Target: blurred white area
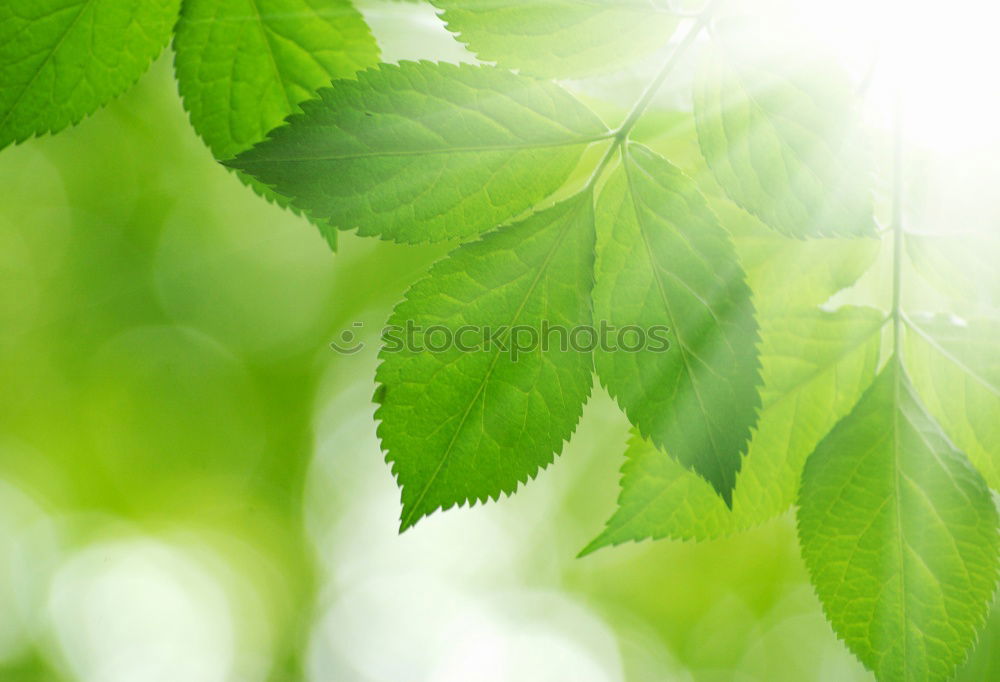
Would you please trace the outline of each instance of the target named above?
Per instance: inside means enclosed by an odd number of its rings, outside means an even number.
[[[951,0],[947,3],[926,0],[844,0],[834,3],[823,0],[787,0],[792,9],[821,40],[847,60],[861,73],[874,69],[868,96],[875,111],[885,116],[892,108],[897,91],[903,96],[907,131],[913,142],[940,151],[971,151],[983,146],[1000,142],[1000,129],[995,125],[1000,116],[1000,89],[996,84],[996,68],[1000,60],[1000,45],[994,36],[1000,17],[1000,6],[987,0]]]
[[[403,535],[398,535],[399,492],[382,457],[372,424],[372,352],[335,362],[321,393],[316,420],[317,453],[309,481],[306,502],[306,521],[323,568],[319,622],[313,634],[308,660],[309,682],[609,682],[624,682],[624,672],[614,632],[598,615],[559,587],[560,568],[583,544],[568,544],[559,536],[558,505],[572,481],[572,469],[559,460],[515,496],[495,503],[434,514]],[[622,436],[596,413],[579,441],[597,449],[608,438],[619,448]],[[563,457],[585,455],[579,450]]]
[[[437,11],[429,2],[401,2],[397,0],[358,0],[357,5],[376,38],[382,51],[381,60],[389,63],[405,60],[433,59],[437,61],[475,61],[474,57],[447,31],[437,15]]]
[[[749,646],[737,668],[749,676],[749,680],[788,679],[808,679],[814,682],[838,682],[868,679],[870,675],[861,663],[847,652],[840,640],[828,635],[830,628],[822,613],[820,604],[811,586],[803,585],[783,598],[773,611],[782,614],[777,618],[768,618],[748,641]],[[809,647],[802,647],[802,641],[811,642]],[[817,658],[823,662],[817,664]]]
[[[62,565],[51,586],[49,609],[54,646],[72,678],[84,682],[254,682],[265,678],[266,667],[258,666],[256,672],[242,668],[237,677],[235,664],[237,629],[225,588],[211,571],[191,553],[161,541],[144,538],[98,542],[79,551]]]
[[[11,483],[0,479],[0,615],[0,662],[11,660],[24,654],[37,634],[49,577],[58,559],[58,543],[53,523],[39,502]]]

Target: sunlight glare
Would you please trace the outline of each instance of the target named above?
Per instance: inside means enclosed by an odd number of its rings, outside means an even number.
[[[871,82],[866,96],[873,115],[884,123],[898,93],[902,97],[907,134],[913,142],[939,151],[971,150],[1000,141],[997,123],[1000,118],[1000,89],[996,71],[1000,61],[1000,45],[994,36],[1000,13],[996,3],[980,0],[952,0],[945,2],[894,0],[842,0],[836,4],[821,0],[796,0],[795,7],[800,21],[847,62],[863,81],[870,70]]]

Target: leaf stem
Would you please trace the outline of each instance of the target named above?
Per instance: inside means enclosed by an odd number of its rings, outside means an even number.
[[[898,360],[901,356],[901,343],[903,319],[902,310],[902,267],[904,230],[903,209],[903,169],[904,157],[903,104],[901,92],[897,92],[893,112],[893,168],[892,191],[892,219],[891,228],[893,232],[893,292],[892,297],[893,343],[894,354]]]
[[[592,188],[601,176],[615,154],[628,139],[629,135],[648,107],[661,86],[712,19],[713,14],[725,0],[709,0],[688,31],[672,52],[654,79],[649,83],[620,126],[612,132],[614,140],[607,150],[586,184],[585,189]]]

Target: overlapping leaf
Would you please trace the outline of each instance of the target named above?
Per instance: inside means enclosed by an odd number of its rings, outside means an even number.
[[[784,313],[796,309],[811,308],[825,303],[832,295],[856,282],[870,267],[879,251],[880,241],[872,239],[843,238],[803,239],[787,236],[772,229],[730,200],[719,186],[699,149],[693,115],[689,112],[667,111],[650,111],[643,118],[634,136],[679,167],[695,181],[722,225],[730,234],[748,281],[755,295],[754,304],[759,314]]]
[[[474,236],[518,215],[558,189],[574,169],[586,145],[609,135],[605,126],[590,111],[560,87],[490,67],[406,62],[361,72],[356,81],[342,80],[319,92],[319,99],[302,104],[303,114],[293,116],[267,140],[240,155],[229,164],[252,175],[291,200],[294,206],[341,229],[357,229],[361,233],[408,243]]]
[[[1000,256],[1000,232],[979,231],[967,234],[907,234],[905,243],[907,253],[916,270],[930,283],[943,293],[963,302],[979,303],[985,306],[1000,309],[1000,270],[996,266]]]
[[[668,327],[671,347],[667,353],[648,344],[634,353],[611,347],[598,352],[594,360],[601,379],[643,435],[711,483],[728,504],[759,404],[758,387],[757,330],[750,292],[730,241],[691,179],[643,146],[631,145],[626,147],[622,164],[603,189],[597,209],[600,235],[595,302],[595,316],[620,331],[634,325],[646,333],[657,327]]]
[[[263,140],[267,133],[293,113],[300,111],[299,104],[334,79],[351,77],[360,70],[378,63],[379,50],[367,25],[349,0],[188,0],[184,3],[174,42],[177,84],[193,126],[218,159],[227,159]],[[242,180],[267,199],[287,208],[288,200],[246,174],[238,173]],[[319,224],[331,247],[336,248],[336,231]]]
[[[928,410],[939,419],[944,430],[977,467],[991,487],[1000,491],[1000,351],[1000,321],[988,319],[961,320],[938,316],[917,319],[907,333],[907,366]]]
[[[836,65],[751,23],[729,22],[720,26],[714,48],[699,74],[694,101],[698,136],[702,151],[717,180],[733,200],[781,233],[796,237],[875,235],[871,190],[871,165],[859,126],[854,93]]]
[[[193,125],[218,159],[228,159],[260,141],[287,116],[300,110],[298,105],[334,79],[349,77],[378,61],[379,50],[365,22],[349,0],[185,0],[174,43],[178,86]]]
[[[584,551],[589,552],[605,546],[646,539],[708,539],[739,531],[783,513],[794,503],[804,460],[839,419],[848,413],[875,376],[884,315],[869,308],[844,308],[832,313],[815,310],[794,311],[761,320],[762,409],[734,494],[731,511],[704,481],[643,438],[633,438],[626,455],[619,506],[604,532]]]
[[[482,240],[468,243],[434,266],[427,277],[412,287],[389,321],[391,327],[413,329],[414,342],[396,353],[384,348],[377,374],[379,435],[402,490],[403,530],[434,510],[508,494],[549,463],[573,431],[591,387],[592,361],[590,351],[578,352],[555,344],[514,357],[508,347],[514,327],[526,327],[544,334],[543,323],[569,330],[591,324],[591,296],[595,239],[592,196],[588,191],[518,223],[490,232]],[[459,342],[445,345],[442,333]]]
[[[613,2],[596,2],[592,0],[432,0],[433,4],[443,10],[442,17],[448,28],[482,60],[539,76],[559,78],[579,77],[612,70],[666,45],[678,24],[678,18],[662,3],[651,0],[617,0]]]
[[[986,615],[998,574],[997,514],[987,486],[962,453],[955,449],[919,402],[897,359],[893,359],[847,418],[843,419],[810,457],[804,469],[798,516],[802,553],[827,616],[840,637],[879,680],[924,681],[948,679],[963,659]]]
[[[180,0],[135,0],[131,2],[116,0],[4,0],[0,5],[0,148],[36,135],[58,131],[77,122],[126,90],[143,74],[168,40],[180,7]]]

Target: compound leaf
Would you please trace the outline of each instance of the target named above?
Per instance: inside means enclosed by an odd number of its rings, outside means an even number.
[[[836,64],[741,22],[729,22],[719,26],[715,47],[699,71],[695,92],[695,116],[699,142],[706,160],[722,188],[738,204],[781,233],[795,237],[875,235],[871,187],[871,166],[860,129],[853,90]]]
[[[129,3],[118,0],[5,0],[0,5],[0,148],[36,135],[55,132],[77,122],[129,88],[147,69],[168,40],[178,13],[180,0],[135,0]]]
[[[335,227],[403,242],[417,242],[474,236],[515,217],[556,191],[571,174],[588,144],[608,136],[606,125],[561,87],[485,66],[405,62],[360,72],[356,80],[341,80],[319,91],[319,98],[302,104],[303,113],[294,115],[266,140],[228,163],[264,182],[315,219],[327,220]]]
[[[941,316],[916,319],[908,329],[906,358],[911,377],[929,411],[940,421],[944,430],[969,457],[991,487],[1000,491],[1000,355],[997,351],[1000,334],[1000,321],[986,318],[964,321]]]
[[[760,402],[757,390],[760,380],[757,350],[758,332],[750,293],[731,242],[691,179],[668,162],[642,146],[630,145],[625,148],[622,164],[602,191],[598,205],[599,255],[594,296],[596,318],[623,332],[630,327],[645,333],[657,327],[666,328],[671,346],[666,350],[645,343],[636,353],[616,348],[601,348],[594,357],[598,375],[643,435],[708,481],[728,504]]]
[[[964,658],[986,616],[998,574],[997,514],[986,483],[922,407],[897,358],[893,358],[850,414],[839,423],[810,456],[803,471],[798,517],[802,554],[825,611],[836,632],[879,680],[908,681],[947,680]]]
[[[543,323],[569,330],[591,324],[594,247],[593,199],[589,191],[461,247],[433,267],[427,277],[415,284],[389,320],[390,329],[411,329],[412,342],[395,349],[384,345],[377,373],[379,436],[402,489],[402,530],[434,511],[510,493],[550,462],[574,429],[592,385],[592,353],[557,347],[537,347],[515,357],[511,343],[515,328],[543,332]]]
[[[875,377],[884,315],[872,309],[845,307],[831,313],[819,310],[794,311],[761,319],[762,409],[739,477],[730,511],[709,485],[642,437],[634,436],[626,454],[618,508],[604,532],[587,547],[585,554],[605,546],[646,539],[709,539],[740,531],[783,513],[794,503],[805,459],[841,417],[848,413]]]
[[[442,17],[448,28],[482,60],[543,77],[568,78],[591,75],[612,70],[666,45],[678,24],[678,17],[653,0],[621,0],[601,3],[588,0],[432,0],[433,4],[443,10]]]

